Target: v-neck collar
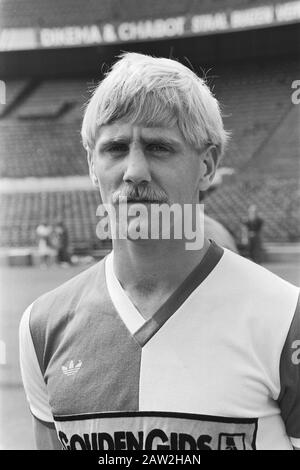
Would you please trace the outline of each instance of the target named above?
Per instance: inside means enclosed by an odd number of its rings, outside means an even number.
[[[113,265],[113,252],[110,253],[106,259],[105,268],[107,288],[113,304],[120,317],[136,341],[143,347],[182,305],[195,290],[209,275],[218,263],[223,255],[224,250],[213,241],[211,243],[205,255],[198,265],[155,313],[149,320],[145,320],[141,314],[129,298],[115,275]]]
[[[142,316],[135,306],[131,301],[122,287],[114,272],[113,261],[113,251],[107,256],[105,266],[106,282],[110,297],[113,304],[117,312],[128,329],[132,335],[144,324],[146,320]]]

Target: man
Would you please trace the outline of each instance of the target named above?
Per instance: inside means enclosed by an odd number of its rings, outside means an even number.
[[[69,244],[69,239],[67,227],[65,225],[63,221],[59,220],[58,220],[55,226],[54,231],[56,240],[57,254],[57,262],[60,263],[70,263]]]
[[[247,228],[248,240],[248,247],[249,255],[250,259],[259,264],[261,261],[262,250],[261,233],[263,225],[263,221],[261,217],[257,213],[257,208],[255,204],[250,204],[248,211],[248,216],[247,220],[245,220],[244,224]]]
[[[82,127],[83,144],[87,151],[91,178],[100,191],[102,202],[120,211],[126,202],[131,216],[125,224],[119,214],[113,229],[126,229],[128,237],[113,238],[113,251],[102,261],[36,301],[25,311],[20,328],[20,350],[23,381],[33,418],[38,448],[92,449],[170,449],[291,449],[300,443],[299,360],[299,290],[266,270],[205,238],[199,250],[186,249],[186,237],[135,239],[136,218],[133,214],[137,204],[147,208],[164,204],[196,208],[199,191],[206,191],[212,181],[227,139],[217,102],[204,82],[191,71],[176,61],[137,54],[124,54],[96,89],[86,109]],[[142,228],[147,226],[147,215],[138,221]]]
[[[48,267],[52,263],[56,256],[56,250],[53,244],[53,229],[51,225],[46,222],[42,222],[36,229],[36,233],[38,241],[38,252],[40,261],[40,265],[44,267]]]

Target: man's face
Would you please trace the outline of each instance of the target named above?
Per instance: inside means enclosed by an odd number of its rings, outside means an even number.
[[[140,199],[157,200],[154,202],[164,202],[181,204],[198,202],[199,184],[201,177],[201,167],[199,154],[186,143],[177,125],[172,127],[145,127],[120,120],[112,124],[103,126],[100,131],[99,137],[96,143],[92,159],[93,171],[98,181],[103,203],[114,203],[118,192],[124,194],[123,188],[144,188],[145,192],[139,193]]]
[[[209,165],[205,164],[205,159],[189,145],[185,141],[177,125],[172,127],[145,127],[119,120],[113,124],[102,126],[90,164],[92,172],[98,183],[103,204],[112,205],[116,208],[125,207],[117,205],[126,199],[129,218],[127,224],[117,216],[116,225],[133,240],[138,216],[140,230],[145,233],[147,238],[153,238],[150,234],[150,227],[157,227],[161,238],[163,229],[160,222],[155,222],[150,209],[152,204],[161,204],[166,203],[170,206],[174,204],[180,205],[184,212],[183,204],[192,204],[195,211],[199,198],[199,188],[208,182],[207,176]],[[147,211],[132,217],[131,209],[139,210],[138,205]],[[171,233],[173,233],[175,218],[170,224]],[[168,216],[164,216],[164,223],[168,220]]]

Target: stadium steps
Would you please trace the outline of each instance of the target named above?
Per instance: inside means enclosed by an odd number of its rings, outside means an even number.
[[[252,159],[284,118],[291,107],[291,84],[299,69],[299,63],[293,59],[278,62],[243,64],[243,67],[229,66],[220,69],[217,75],[213,76],[209,82],[213,87],[216,97],[220,100],[224,117],[225,128],[233,132],[225,158],[226,163],[239,169],[251,164]]]
[[[21,178],[33,176],[38,177],[49,177],[77,175],[88,175],[88,168],[85,152],[80,141],[80,126],[71,122],[64,122],[63,126],[59,120],[24,120],[20,121],[12,119],[0,120],[0,138],[1,142],[0,151],[0,175],[3,177]]]
[[[18,119],[56,119],[69,112],[69,111],[73,106],[71,103],[66,102],[58,104],[54,104],[46,106],[37,107],[37,106],[30,108],[29,106],[25,109],[20,110],[18,114]]]
[[[14,111],[14,110],[19,108],[27,99],[34,91],[38,86],[39,81],[33,80],[22,81],[12,81],[6,83],[6,101],[7,99],[6,105],[0,108],[0,119],[2,120],[10,116]]]
[[[273,131],[263,143],[254,155],[251,161],[251,167],[255,167],[257,171],[262,171],[265,173],[270,172],[285,176],[298,174],[300,177],[300,134],[299,130],[300,122],[300,106],[291,104],[290,108],[289,108]],[[287,156],[287,150],[288,152],[288,159]]]
[[[82,107],[88,96],[87,90],[93,85],[92,80],[68,79],[53,79],[41,81],[20,108],[16,111],[15,116],[19,119],[56,119],[66,115],[69,120],[72,115],[80,118],[80,107]]]

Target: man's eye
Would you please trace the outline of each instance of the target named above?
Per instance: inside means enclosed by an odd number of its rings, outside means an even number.
[[[156,153],[166,153],[170,152],[170,149],[167,147],[163,145],[157,144],[152,144],[147,147],[149,151]]]
[[[128,147],[126,145],[122,144],[115,144],[111,146],[106,150],[111,153],[123,153],[127,151],[128,149]]]

